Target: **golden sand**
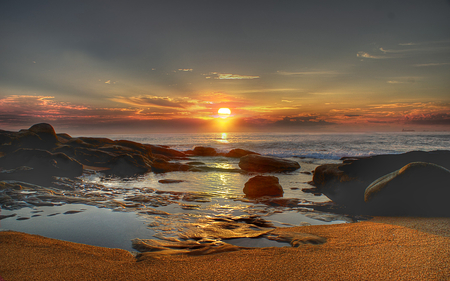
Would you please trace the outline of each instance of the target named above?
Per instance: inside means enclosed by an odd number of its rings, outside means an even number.
[[[124,250],[103,248],[68,242],[15,232],[0,232],[0,276],[7,281],[14,280],[450,280],[450,218],[384,218],[376,217],[373,221],[347,224],[294,227],[277,229],[276,232],[303,232],[326,238],[327,242],[320,245],[302,245],[297,248],[290,247],[276,248],[259,248],[201,256],[174,255],[146,257],[138,261],[128,252]]]

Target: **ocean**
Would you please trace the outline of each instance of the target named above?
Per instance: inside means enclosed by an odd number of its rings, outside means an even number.
[[[283,157],[302,157],[306,158],[338,160],[343,157],[357,157],[384,154],[397,154],[415,150],[428,151],[450,149],[450,132],[389,132],[387,133],[269,133],[214,133],[192,134],[153,134],[131,135],[101,135],[115,140],[122,139],[151,144],[166,145],[177,150],[184,151],[191,149],[196,146],[207,146],[216,148],[220,152],[226,152],[234,148],[240,148],[254,151],[264,155]]]
[[[177,239],[183,231],[193,225],[213,219],[232,219],[244,216],[254,216],[262,218],[277,227],[354,222],[354,218],[336,214],[318,212],[304,206],[330,201],[326,196],[303,192],[302,189],[311,187],[308,183],[312,178],[312,171],[319,165],[327,163],[340,163],[342,157],[357,157],[384,154],[398,154],[415,150],[427,151],[438,150],[446,150],[450,148],[450,132],[399,132],[394,133],[230,133],[174,134],[98,135],[93,137],[105,137],[116,140],[123,139],[149,144],[169,146],[174,149],[184,151],[192,149],[196,146],[206,146],[215,148],[219,152],[227,152],[235,147],[257,152],[264,155],[281,157],[296,161],[300,164],[301,169],[290,173],[268,174],[278,177],[284,192],[283,199],[296,199],[301,206],[285,206],[249,200],[245,198],[242,190],[247,180],[256,174],[230,172],[238,168],[239,159],[223,157],[192,157],[181,162],[196,161],[218,170],[207,172],[175,172],[159,174],[151,173],[135,178],[125,179],[104,177],[101,173],[87,173],[81,177],[84,184],[77,192],[79,196],[88,199],[99,194],[105,198],[104,203],[92,202],[87,205],[62,203],[58,206],[33,206],[16,210],[1,210],[2,215],[17,215],[0,221],[0,230],[15,230],[75,242],[99,246],[125,249],[131,251],[131,238],[152,239]],[[264,239],[237,238],[226,242],[237,245],[253,247],[270,246],[286,246],[286,244]],[[140,196],[148,196],[152,201],[147,203],[132,201]],[[183,180],[174,184],[163,184],[158,181],[163,179]],[[129,203],[137,205],[130,207]]]

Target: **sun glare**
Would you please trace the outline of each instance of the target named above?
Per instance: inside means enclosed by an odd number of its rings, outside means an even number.
[[[220,108],[218,111],[218,115],[222,118],[226,118],[230,116],[231,112],[232,111],[228,108]]]

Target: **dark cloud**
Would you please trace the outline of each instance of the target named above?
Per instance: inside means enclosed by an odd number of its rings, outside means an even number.
[[[406,122],[407,124],[426,125],[450,125],[450,114],[446,113],[441,113],[437,114],[428,114],[420,116],[409,117]]]
[[[318,116],[308,116],[304,117],[285,117],[281,120],[277,121],[272,124],[272,126],[277,127],[320,127],[324,126],[335,125],[335,123],[333,123],[318,119]]]

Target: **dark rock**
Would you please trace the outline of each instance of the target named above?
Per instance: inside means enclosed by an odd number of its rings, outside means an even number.
[[[268,173],[269,172],[287,172],[294,171],[301,168],[298,162],[280,158],[274,157],[264,156],[252,154],[248,155],[240,158],[239,167],[244,170],[252,172]]]
[[[218,154],[217,152],[214,148],[210,147],[195,147],[193,151],[192,152],[193,155],[198,156],[217,156]]]
[[[152,165],[151,163],[153,172],[160,173],[170,172],[175,171],[185,171],[189,170],[190,166],[185,164],[177,163],[170,162],[163,159],[154,159]]]
[[[113,144],[115,141],[112,140],[107,138],[100,138],[82,137],[77,138],[79,139],[86,143],[91,144],[95,146],[102,146],[106,144]]]
[[[147,146],[140,143],[135,142],[126,140],[119,140],[114,143],[123,147],[127,147],[133,149],[131,150],[137,151],[144,156],[152,158],[152,152],[151,148],[147,147]]]
[[[82,164],[62,153],[52,153],[48,151],[35,149],[19,149],[0,158],[0,166],[4,169],[15,169],[14,173],[9,174],[5,173],[0,174],[3,179],[14,179],[32,182],[35,183],[43,183],[47,184],[51,181],[53,176],[68,177],[74,177],[82,175]],[[22,166],[29,167],[33,169],[23,169]]]
[[[69,134],[65,133],[58,133],[60,134],[56,134],[59,142],[64,143],[72,139],[72,138]]]
[[[395,171],[412,162],[422,162],[433,163],[444,167],[450,169],[450,151],[432,151],[430,152],[416,151],[406,153],[397,155],[381,155],[362,158],[355,160],[351,159],[347,159],[347,163],[341,164],[330,164],[322,165],[316,168],[313,179],[314,184],[320,191],[334,202],[342,206],[346,207],[348,212],[364,214],[371,214],[368,205],[364,201],[364,194],[366,189],[371,183],[379,178]]]
[[[256,176],[249,179],[245,184],[243,191],[246,195],[248,197],[252,198],[266,196],[279,196],[277,197],[283,196],[284,191],[279,182],[278,178],[273,176]]]
[[[180,180],[168,179],[162,179],[164,180],[159,180],[158,182],[163,184],[167,184],[176,183],[184,182],[184,180]]]
[[[152,164],[148,159],[139,154],[126,154],[124,155],[119,155],[111,159],[111,160],[104,164],[104,167],[110,168],[110,170],[104,171],[107,174],[112,174],[121,177],[130,177],[146,173],[152,170],[151,166]]]
[[[27,130],[30,131],[39,135],[40,134],[44,134],[48,135],[53,136],[53,139],[56,139],[56,133],[54,129],[50,124],[46,123],[40,123],[32,126]]]
[[[65,144],[72,147],[78,147],[89,148],[93,148],[98,147],[95,145],[84,141],[80,138],[73,138],[66,141]]]
[[[233,149],[228,152],[229,153],[224,154],[224,156],[229,157],[236,158],[240,158],[247,155],[252,154],[259,155],[261,154],[252,151],[241,149]]]
[[[189,162],[185,163],[188,165],[195,166],[202,166],[206,165],[205,163],[197,161],[192,161],[194,162]]]
[[[155,145],[150,145],[146,144],[145,146],[150,149],[153,154],[158,154],[166,156],[170,158],[171,159],[180,158],[184,158],[186,157],[185,153],[163,146]]]
[[[448,199],[450,195],[450,171],[439,165],[421,162],[414,162],[406,165],[400,169],[384,176],[376,180],[366,188],[364,196],[364,201],[368,204],[371,214],[388,215],[431,215],[450,216],[450,204],[448,204]]]

